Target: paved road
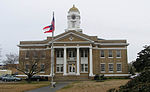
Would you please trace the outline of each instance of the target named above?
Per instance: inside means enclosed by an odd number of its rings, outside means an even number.
[[[49,87],[51,86],[43,87],[36,89],[28,91],[25,92],[56,92],[56,90],[58,90],[62,88],[72,82],[59,82],[61,83],[56,83],[56,87],[54,88]]]

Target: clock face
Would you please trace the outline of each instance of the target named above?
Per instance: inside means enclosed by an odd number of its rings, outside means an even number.
[[[74,19],[77,17],[74,15],[71,16],[73,20]]]

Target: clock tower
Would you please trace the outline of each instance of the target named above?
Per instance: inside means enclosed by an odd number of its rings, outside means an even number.
[[[75,6],[74,4],[73,7],[69,9],[67,18],[68,22],[68,29],[67,27],[66,31],[73,30],[80,32],[82,32],[82,29],[80,29],[80,12],[79,11]]]

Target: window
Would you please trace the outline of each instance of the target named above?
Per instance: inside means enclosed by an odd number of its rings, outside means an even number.
[[[29,59],[29,51],[26,51],[25,55],[25,59]]]
[[[45,72],[45,65],[43,64],[42,63],[40,69],[41,67],[41,71],[39,72]]]
[[[113,72],[113,64],[109,64],[109,72]]]
[[[36,60],[38,57],[38,56],[37,52],[33,52],[33,56]]]
[[[88,51],[86,50],[81,50],[81,57],[88,57]]]
[[[122,68],[120,63],[118,64],[117,65],[117,72],[121,72],[122,71],[121,67]]]
[[[68,56],[71,57],[75,57],[76,55],[75,51],[68,51]]]
[[[100,53],[100,57],[105,57],[104,52],[104,50],[101,50]]]
[[[113,57],[113,55],[112,50],[109,50],[108,53],[108,57]]]
[[[56,72],[58,73],[62,73],[63,71],[63,64],[57,64],[56,67]]]
[[[43,51],[41,53],[41,58],[44,59],[45,59],[46,55],[46,53],[47,52]]]
[[[29,72],[29,65],[27,63],[25,66],[25,71],[28,72]]]
[[[119,58],[121,57],[121,52],[122,51],[118,50],[116,52],[116,57]]]
[[[101,72],[105,72],[105,64],[101,64],[100,66],[101,70]]]
[[[57,58],[63,58],[63,51],[61,50],[57,50],[56,54]]]
[[[88,72],[88,64],[81,64],[81,72]]]

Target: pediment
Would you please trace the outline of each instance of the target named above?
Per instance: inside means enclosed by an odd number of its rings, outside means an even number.
[[[57,43],[62,42],[71,42],[69,43],[78,42],[87,42],[91,43],[94,42],[94,41],[86,37],[80,33],[81,34],[78,34],[74,32],[66,32],[68,33],[64,33],[64,34],[60,36],[56,36],[54,40],[55,43],[59,42]],[[48,42],[51,43],[51,42],[52,41]]]

